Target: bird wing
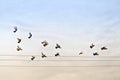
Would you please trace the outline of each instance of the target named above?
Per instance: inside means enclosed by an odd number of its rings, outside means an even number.
[[[27,38],[31,38],[32,36],[31,32],[30,34],[29,32],[29,37]]]
[[[14,27],[14,32],[18,31],[17,30],[17,27]]]

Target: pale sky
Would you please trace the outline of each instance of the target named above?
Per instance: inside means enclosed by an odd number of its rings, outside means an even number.
[[[65,55],[69,56],[70,55],[77,56],[80,51],[82,51],[85,53],[84,56],[92,56],[92,52],[96,52],[100,53],[100,56],[120,56],[120,45],[119,47],[120,41],[120,26],[120,1],[118,0],[64,0],[8,0],[0,0],[0,35],[1,33],[0,42],[0,54],[10,55],[8,54],[23,55],[30,54],[34,55],[38,54],[38,55],[42,52],[44,52],[49,55],[53,55],[57,52],[61,52],[61,55]],[[34,77],[36,76],[31,76],[31,80],[35,77],[35,79],[33,80],[39,80],[42,76],[43,80],[53,80],[62,76],[66,76],[67,77],[69,76],[78,77],[74,80],[80,79],[78,74],[82,74],[78,71],[79,72],[72,72],[74,73],[69,75],[67,71],[59,72],[52,72],[56,75],[55,79],[53,76],[49,76],[50,72],[48,71],[42,75],[40,72],[36,72],[36,69],[30,70],[28,68],[28,72],[23,70],[23,71],[16,70],[19,74],[20,76],[20,73],[24,72],[28,73],[34,71],[32,72],[38,76]],[[100,72],[102,74],[105,72],[108,77],[108,73],[113,72],[113,78],[111,75],[111,80],[119,80],[120,78],[118,74],[116,75],[115,71],[119,69],[117,68],[111,70]],[[49,45],[45,48],[42,47],[41,42],[45,40],[49,41]],[[54,46],[57,42],[58,43],[62,46],[62,50],[55,50]],[[16,51],[16,47],[19,45],[23,48],[23,51],[19,52]],[[102,80],[103,75],[101,75],[96,78],[91,78],[91,80]],[[107,51],[102,51],[99,49],[103,46],[109,47]],[[94,43],[96,46],[92,51],[89,47],[91,43]],[[25,79],[19,79],[22,80],[30,80],[28,77],[33,74],[29,74],[31,75],[24,75]],[[22,38],[22,40],[21,44],[17,44],[17,39],[15,38]],[[33,36],[30,40],[27,38],[30,31],[33,35]],[[18,26],[18,30],[15,34],[14,32],[13,34],[14,26]],[[97,69],[90,75],[94,75],[97,71],[99,72],[101,71]],[[84,72],[84,76],[87,76],[91,73]],[[9,70],[4,72],[3,70],[3,72],[5,76],[7,72],[12,72]],[[87,79],[86,77],[82,77],[81,79],[88,80],[90,80],[89,78]],[[68,79],[61,78],[58,80],[66,80]],[[107,76],[104,80],[110,80]],[[48,76],[51,78],[49,79],[44,76]],[[2,76],[3,80],[7,80],[7,79],[3,77]],[[41,74],[41,77],[37,77],[40,76],[37,74]],[[93,71],[89,70],[87,70],[91,72]]]

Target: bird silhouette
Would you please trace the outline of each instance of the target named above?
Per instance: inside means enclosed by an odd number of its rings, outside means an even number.
[[[92,54],[95,56],[97,56],[100,55],[96,52]]]
[[[80,52],[79,55],[83,54],[83,52]]]
[[[55,56],[60,56],[60,54],[58,53],[56,53]]]
[[[44,58],[47,57],[45,54],[41,53],[42,56],[40,57]]]
[[[35,56],[32,56],[31,58],[32,62],[35,58]]]
[[[105,46],[100,49],[102,50],[107,50],[109,48],[106,48]]]
[[[16,50],[18,51],[22,51],[23,49],[20,47],[18,45]]]
[[[19,38],[17,38],[19,44],[21,41],[21,39]]]
[[[96,46],[92,43],[90,46],[91,49]]]
[[[15,25],[14,30],[13,32],[16,33],[17,31],[17,27]]]
[[[40,43],[43,44],[44,48],[45,47],[49,44],[46,40]]]
[[[56,44],[55,48],[58,49],[58,48],[61,49],[61,46],[58,44]]]
[[[32,36],[32,33],[29,32],[29,36],[28,38],[29,40]]]

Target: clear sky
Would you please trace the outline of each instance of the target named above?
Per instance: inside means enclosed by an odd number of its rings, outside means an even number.
[[[42,46],[36,44],[40,44],[41,40],[48,40],[53,45],[56,43],[60,43],[63,47],[65,53],[69,52],[73,53],[74,51],[78,52],[83,49],[83,51],[88,51],[87,49],[91,43],[94,43],[100,46],[104,45],[115,49],[110,53],[119,53],[115,47],[119,47],[118,42],[119,44],[120,37],[119,33],[120,31],[119,27],[120,17],[120,13],[119,8],[120,10],[119,0],[99,0],[101,1],[95,0],[73,0],[75,1],[69,0],[9,0],[11,1],[5,0],[0,0],[0,33],[5,35],[1,35],[1,48],[2,48],[1,52],[7,52],[11,51],[11,53],[15,52],[14,50],[17,44],[16,43],[16,38],[18,37],[22,37],[24,44],[21,44],[26,48],[30,48],[30,44],[34,46],[32,46],[33,52],[38,52],[41,47]],[[27,41],[26,37],[28,36],[28,32],[32,32],[33,34],[33,38],[31,41]],[[15,34],[12,33],[13,28],[14,26],[18,26],[19,31]],[[30,52],[27,49],[24,49],[25,52]],[[27,45],[27,42],[31,43]]]
[[[84,56],[91,56],[93,52],[99,52],[101,56],[110,56],[114,55],[115,56],[119,55],[120,57],[120,45],[119,47],[120,41],[120,0],[0,0],[0,50],[0,54],[24,54],[40,54],[40,52],[44,52],[49,55],[53,55],[57,52],[60,52],[62,56],[63,55],[78,55],[79,52],[82,51],[85,53]],[[60,74],[56,72],[54,73],[53,71],[53,74],[58,74],[54,79],[54,76],[50,77],[51,80],[53,80],[59,78],[62,80],[67,80],[67,77],[64,79],[59,76],[66,76],[70,76],[71,78],[73,80],[72,78],[77,77],[76,80],[80,78],[78,74],[83,74],[81,73],[73,72],[73,74],[68,75],[66,71],[63,75],[61,71]],[[110,79],[108,73],[109,73],[115,70],[117,71],[119,69],[113,69],[109,72],[110,68],[107,72],[105,69],[103,72],[98,71],[102,74],[106,71],[106,76],[107,74],[106,80],[112,80],[117,76],[116,80],[119,80],[120,78],[118,74],[113,77],[111,75]],[[46,40],[49,42],[49,46],[45,48],[42,47],[41,42],[41,41]],[[54,46],[57,42],[58,43],[62,46],[62,50],[55,50]],[[17,52],[16,49],[17,45],[19,45],[23,48],[23,52]],[[89,46],[92,42],[93,43],[97,46],[92,50],[90,50]],[[99,49],[103,46],[104,46],[108,47],[108,51],[103,51],[103,52]],[[31,80],[35,77],[38,80],[40,79],[38,74],[40,73],[38,72],[33,72],[38,75],[34,75]],[[30,31],[33,35],[33,36],[29,41],[27,38]],[[14,27],[15,26],[19,27],[18,28],[18,32],[17,33],[13,33]],[[21,44],[17,44],[17,39],[15,38],[22,38],[22,40]],[[99,77],[98,74],[96,78],[91,78],[91,80],[101,79],[101,76],[105,77],[101,75]],[[96,73],[96,71],[93,71],[93,74],[87,73],[87,70],[84,75],[88,74],[92,75]],[[33,74],[27,75],[26,73],[25,78],[26,80],[30,80],[26,78],[29,76]],[[88,80],[85,76],[81,79]],[[22,73],[18,70],[17,74],[18,73],[20,74]],[[50,72],[46,72],[49,73],[45,75],[50,75]],[[21,76],[20,80],[24,80]],[[25,72],[29,72],[29,70],[27,71],[22,71]],[[42,80],[46,80],[48,79],[44,79]],[[42,73],[41,76],[43,77]],[[89,71],[92,72],[92,70]],[[8,72],[10,71],[5,71]],[[3,79],[5,78],[4,76]]]

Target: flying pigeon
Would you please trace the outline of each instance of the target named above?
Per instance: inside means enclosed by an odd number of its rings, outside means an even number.
[[[83,54],[83,52],[80,52],[79,55]]]
[[[17,31],[17,27],[14,27],[14,31],[12,32],[16,33]]]
[[[35,58],[35,56],[32,56],[31,60],[33,61]]]
[[[46,40],[40,43],[43,44],[44,48],[45,47],[49,44],[48,43]]]
[[[28,38],[29,40],[32,36],[32,33],[29,32],[29,36]]]
[[[96,46],[92,43],[92,45],[90,47],[91,49]]]
[[[109,48],[103,47],[102,46],[101,50],[107,50]]]
[[[20,51],[23,49],[21,47],[17,46],[17,49],[15,50]]]
[[[42,58],[48,57],[44,54],[42,53],[41,53],[42,54]]]
[[[60,54],[58,53],[56,53],[55,56],[60,56]]]
[[[19,38],[17,38],[19,44],[21,41],[21,39]]]
[[[58,49],[58,48],[61,49],[61,46],[58,44],[56,44],[55,48]]]
[[[97,56],[100,55],[96,52],[92,54],[95,56]]]

